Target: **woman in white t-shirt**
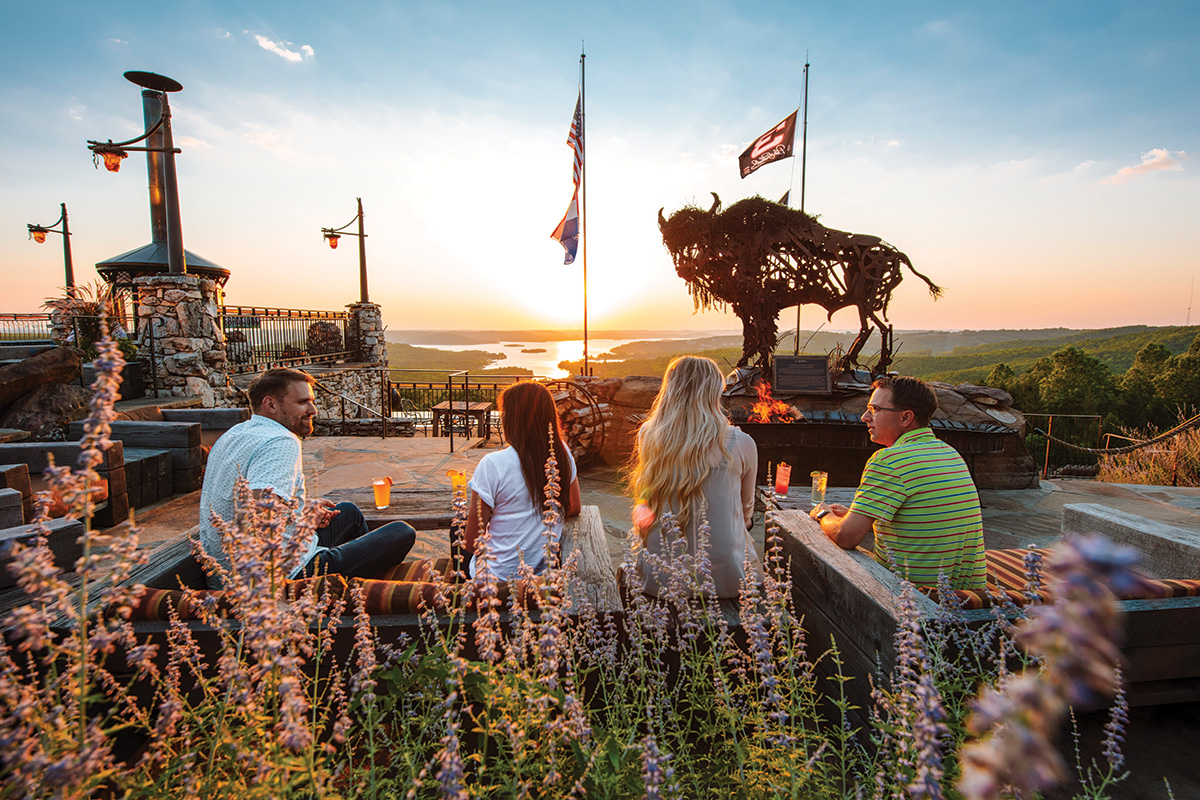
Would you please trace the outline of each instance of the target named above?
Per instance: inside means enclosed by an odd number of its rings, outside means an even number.
[[[753,517],[757,448],[752,438],[729,423],[721,403],[723,380],[714,360],[686,355],[671,362],[648,417],[637,433],[630,485],[637,503],[633,521],[648,553],[661,555],[668,551],[660,521],[663,514],[672,513],[684,541],[676,545],[691,557],[696,553],[697,535],[702,520],[708,523],[708,547],[712,588],[717,598],[736,598],[748,562],[751,566],[753,582],[758,580],[761,567],[749,533]],[[642,554],[638,564],[643,592],[657,597],[669,582]]]
[[[468,484],[471,490],[470,506],[465,533],[465,549],[471,556],[468,573],[474,578],[476,571],[475,544],[481,531],[486,529],[490,532],[489,551],[490,570],[501,581],[516,576],[522,559],[539,573],[546,567],[543,513],[547,486],[546,466],[550,453],[551,431],[559,476],[558,490],[553,499],[560,505],[560,518],[553,528],[554,540],[558,540],[562,530],[562,517],[579,515],[581,508],[580,492],[574,461],[564,441],[552,396],[543,385],[531,382],[520,382],[507,387],[499,397],[502,431],[510,446],[481,458]]]

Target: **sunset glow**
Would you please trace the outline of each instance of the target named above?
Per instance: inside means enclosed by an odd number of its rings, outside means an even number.
[[[783,160],[740,179],[736,154],[801,104],[805,53],[811,62],[804,208],[830,227],[882,237],[948,291],[935,303],[911,275],[896,290],[888,315],[897,328],[1066,327],[1184,324],[1196,264],[1191,231],[1200,193],[1193,162],[1200,56],[1194,5],[1121,2],[1057,10],[1042,4],[768,4],[760,7],[603,4],[563,11],[550,3],[366,4],[332,7],[278,3],[167,4],[99,18],[80,2],[6,8],[10,29],[24,31],[0,52],[0,134],[16,156],[0,165],[0,312],[32,311],[61,288],[61,253],[31,246],[25,226],[69,204],[77,280],[93,281],[92,264],[150,242],[144,155],[135,151],[116,175],[94,167],[85,141],[124,141],[144,131],[140,91],[121,77],[127,69],[158,71],[184,85],[171,97],[185,247],[232,271],[226,295],[231,304],[338,310],[358,298],[357,247],[313,247],[322,227],[344,219],[357,196],[363,199],[370,292],[391,328],[583,328],[583,248],[587,248],[589,328],[731,329],[741,327],[732,313],[697,313],[658,235],[657,212],[757,195],[801,205],[801,160]],[[565,142],[578,90],[580,40],[587,48],[585,237],[575,264],[563,265],[563,248],[549,236],[572,196],[572,152]],[[800,327],[857,328],[853,311],[829,320],[816,307],[805,307]]]

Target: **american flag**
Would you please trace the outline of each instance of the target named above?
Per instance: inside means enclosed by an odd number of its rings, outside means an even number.
[[[582,103],[582,90],[581,90],[575,109],[568,137],[566,144],[572,147],[574,152],[573,169],[573,180],[576,187],[580,186],[584,157]]]

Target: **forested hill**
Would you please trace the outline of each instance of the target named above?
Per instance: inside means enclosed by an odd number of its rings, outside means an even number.
[[[1035,362],[1065,347],[1073,346],[1099,360],[1115,375],[1121,375],[1129,369],[1137,353],[1148,344],[1160,344],[1174,355],[1185,352],[1200,332],[1200,326],[1172,327],[1130,326],[1119,328],[1064,332],[1046,338],[1010,340],[972,346],[957,346],[947,353],[935,353],[928,349],[916,351],[897,333],[897,349],[892,369],[903,374],[955,383],[968,382],[982,382],[996,364],[1005,364],[1018,375],[1032,367]]]
[[[955,383],[982,382],[996,365],[1003,363],[1019,376],[1040,359],[1071,345],[1100,360],[1118,377],[1128,369],[1138,351],[1151,342],[1163,345],[1172,354],[1184,353],[1200,331],[1200,326],[1180,327],[1129,326],[1094,330],[1046,329],[1034,330],[896,331],[893,369],[901,373]],[[671,359],[682,354],[704,355],[715,359],[725,369],[731,368],[742,352],[738,335],[686,340],[636,342],[613,349],[611,357],[623,360],[606,364],[604,354],[592,357],[595,375],[613,376],[636,375],[662,375]],[[854,337],[849,333],[821,332],[801,332],[801,353],[828,353],[847,348]],[[859,360],[869,364],[878,356],[879,340],[874,335]],[[795,350],[791,332],[784,334],[777,352],[788,355]],[[579,372],[580,362],[572,362],[568,368],[571,372]]]

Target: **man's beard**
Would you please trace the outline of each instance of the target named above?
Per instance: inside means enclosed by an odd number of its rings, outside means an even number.
[[[303,417],[288,429],[299,438],[305,438],[313,433],[314,427],[314,422],[312,417]]]

